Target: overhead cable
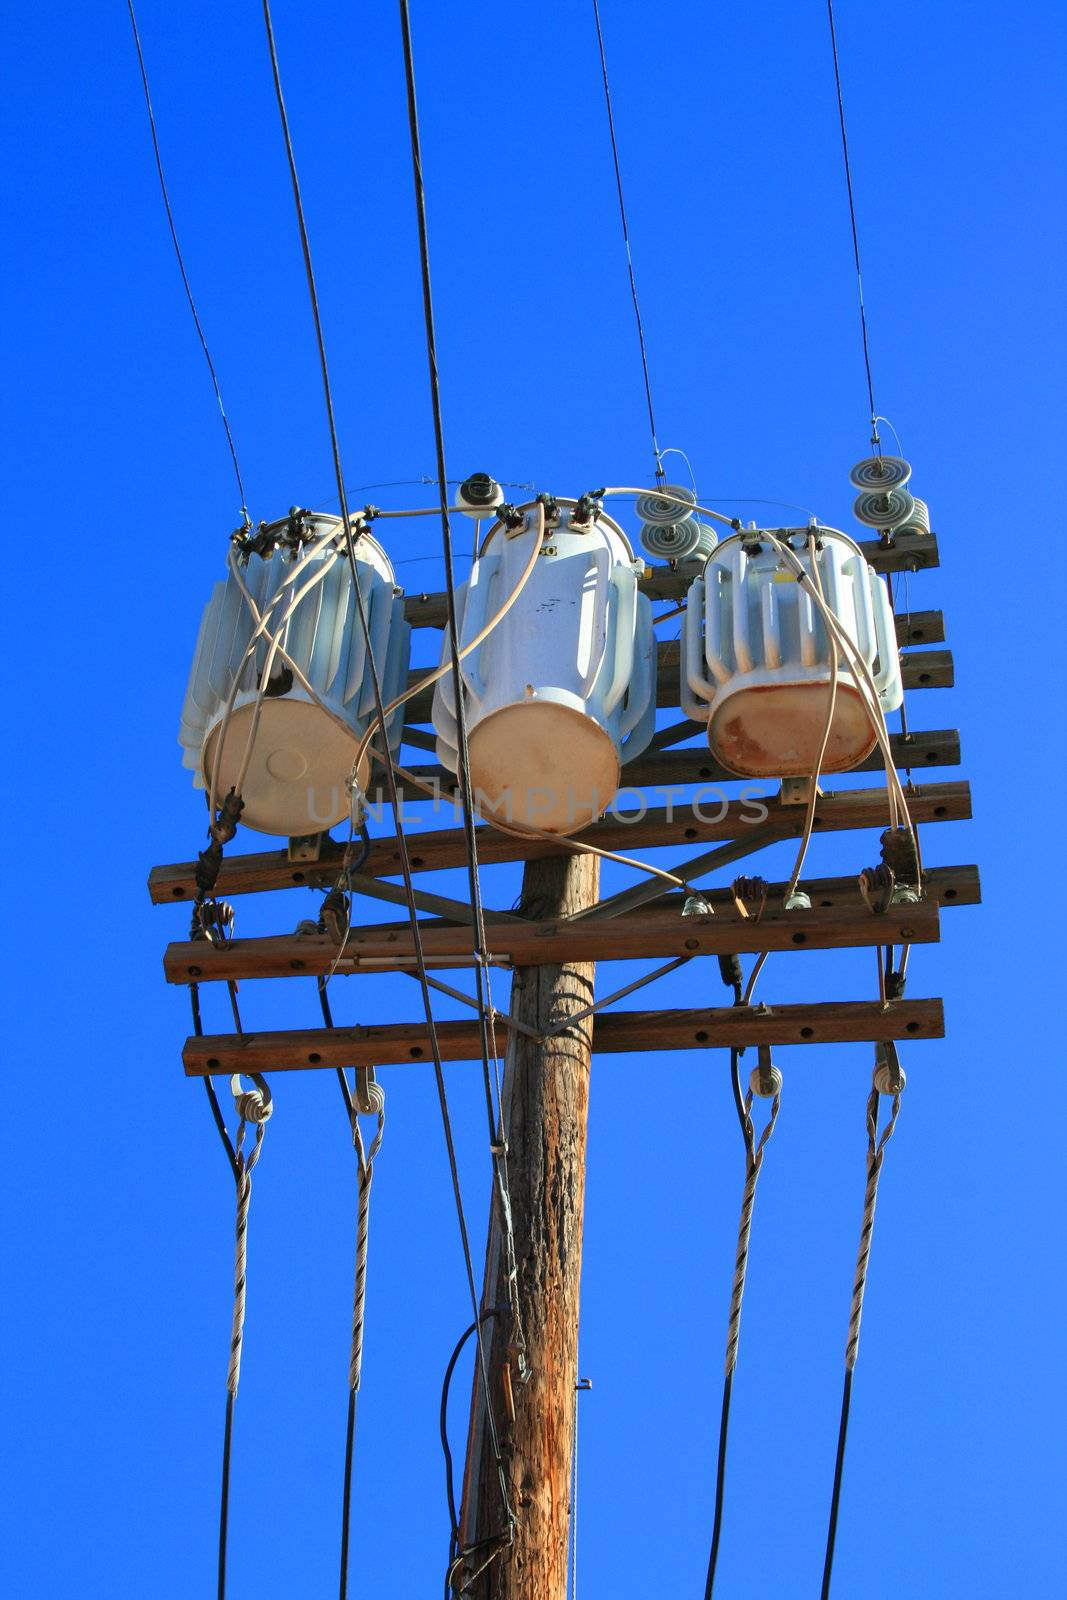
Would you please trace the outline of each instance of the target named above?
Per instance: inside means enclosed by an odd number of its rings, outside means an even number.
[[[712,1600],[722,1530],[728,1434],[733,1378],[737,1363],[742,1309],[748,1262],[752,1218],[757,1184],[767,1143],[773,1133],[779,1113],[782,1082],[781,1073],[771,1064],[768,1048],[760,1047],[758,1065],[751,1074],[749,1089],[740,1107],[745,1151],[746,1173],[740,1216],[728,1327],[717,1457],[713,1525],[704,1600]],[[751,1114],[754,1095],[771,1099],[770,1113],[757,1142]],[[736,1052],[731,1053],[731,1068],[736,1080],[737,1063]],[[739,1083],[735,1089],[735,1097],[740,1097]]]
[[[372,649],[367,616],[358,580],[353,540],[334,412],[327,359],[308,234],[289,123],[283,93],[269,0],[263,0],[263,13],[276,98],[291,184],[318,350],[337,491],[360,628],[366,644],[377,721],[385,747],[385,774],[395,828],[406,899],[445,1139],[469,1296],[475,1321],[478,1317],[478,1293],[459,1177],[458,1164],[444,1078],[442,1058],[428,983],[420,927],[415,904],[410,857],[404,832],[395,772],[388,743],[386,719],[379,676]],[[490,1425],[490,1432],[509,1528],[513,1519],[504,1478],[499,1442],[488,1383],[488,1369],[478,1325],[479,1366]]]
[[[857,222],[851,166],[833,4],[833,0],[827,0],[828,17],[832,52],[842,150],[846,182],[857,286],[864,362],[872,432],[871,441],[876,453],[880,455],[880,441],[878,433],[878,419],[875,401]]]
[[[371,1082],[366,1106],[377,1118],[376,1128],[369,1147],[365,1146],[359,1122],[360,1104],[347,1093],[352,1140],[357,1159],[358,1185],[357,1227],[352,1327],[348,1381],[349,1391],[347,1418],[343,1491],[339,1594],[341,1600],[347,1598],[353,1466],[357,1402],[361,1379],[364,1332],[369,1225],[369,1209],[375,1159],[381,1148],[385,1119],[385,1094],[379,1084]]]
[[[867,1176],[859,1246],[854,1277],[845,1358],[845,1370],[821,1593],[821,1600],[829,1600],[833,1568],[845,1453],[851,1406],[853,1374],[858,1356],[862,1312],[869,1267],[878,1187],[886,1146],[895,1129],[906,1079],[897,1059],[895,1044],[876,1045],[876,1066],[866,1111],[868,1145],[866,1162]],[[877,1128],[881,1096],[891,1099],[890,1115],[880,1135]]]
[[[630,288],[639,346],[649,427],[657,481],[663,484],[666,475],[662,463],[662,455],[658,443],[646,343],[631,247],[607,62],[598,0],[592,1],[605,99],[609,134],[616,182],[620,219],[626,256]]]
[[[246,527],[251,525],[245,490],[234,439],[223,401],[219,380],[193,295],[180,244],[164,172],[148,78],[133,1],[127,0],[130,19],[144,93],[155,160],[167,221],[187,300],[209,372],[225,434],[239,493],[241,514]]]
[[[512,1323],[509,1341],[516,1351],[520,1380],[527,1377],[524,1330],[518,1291],[518,1272],[507,1164],[507,1140],[498,1077],[496,1106],[493,1099],[490,1061],[499,1062],[489,982],[489,956],[482,905],[463,682],[461,676],[451,528],[448,501],[439,369],[437,356],[427,221],[409,0],[399,0],[413,183],[417,223],[425,337],[440,508],[447,604],[447,627],[457,728],[458,761],[471,907],[474,917],[476,998],[478,1002],[479,1037],[490,1146],[503,1247],[508,1300]],[[498,1543],[501,1550],[511,1541],[514,1517],[490,1403],[489,1374],[481,1323],[475,1305],[475,1333],[486,1398],[486,1413],[498,1476],[506,1530]],[[544,519],[542,506],[538,526],[543,535]]]

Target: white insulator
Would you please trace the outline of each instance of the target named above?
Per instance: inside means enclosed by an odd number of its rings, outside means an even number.
[[[622,529],[607,515],[573,525],[573,502],[559,501],[559,523],[545,534],[542,551],[517,599],[478,646],[460,662],[472,783],[478,809],[500,827],[533,827],[563,836],[583,828],[609,806],[619,786],[622,763],[641,753],[652,736],[655,716],[655,642],[650,601],[638,591],[634,553]],[[461,649],[499,612],[518,586],[538,533],[538,518],[531,512],[516,531],[497,524],[489,533],[467,582],[457,590],[457,619]],[[432,713],[439,759],[452,771],[458,771],[458,733],[451,671],[436,685]],[[450,660],[446,641],[441,663]]]
[[[643,522],[660,525],[672,525],[686,519],[690,507],[696,506],[696,496],[692,490],[676,485],[665,484],[638,497],[635,503],[636,514]]]
[[[717,542],[717,535],[714,529],[693,517],[688,517],[678,522],[669,524],[649,522],[643,524],[640,537],[643,548],[650,556],[673,561],[705,557],[714,549]]]
[[[491,517],[504,500],[503,488],[486,473],[474,473],[457,487],[454,499],[456,509],[475,520]]]
[[[245,802],[241,824],[272,835],[293,836],[325,830],[349,814],[350,800],[346,787],[359,744],[375,714],[373,685],[347,557],[337,517],[303,512],[300,522],[300,544],[280,543],[271,551],[268,537],[275,526],[280,542],[294,531],[291,518],[264,529],[266,554],[239,558],[238,570],[250,597],[312,693],[277,653],[266,694],[260,692],[270,641],[263,633],[248,654],[256,623],[232,571],[215,589],[203,617],[178,733],[185,765],[193,770],[195,786],[210,788],[218,754],[217,796],[224,796],[238,779],[259,705],[258,722],[240,792]],[[403,691],[408,670],[410,633],[390,562],[378,542],[365,532],[354,541],[355,565],[384,702]],[[399,709],[390,722],[390,745],[398,749],[403,717]],[[366,757],[356,780],[365,788],[370,774]],[[236,680],[237,690],[229,717],[225,712]]]
[[[917,497],[913,497],[913,504],[911,512],[904,522],[897,524],[894,529],[895,533],[929,534],[930,530],[930,522],[928,505],[925,501]]]
[[[780,1069],[770,1063],[761,1063],[750,1072],[749,1085],[752,1096],[763,1098],[772,1098],[781,1092],[783,1085],[783,1078]]]
[[[681,704],[688,717],[707,723],[709,745],[724,768],[740,776],[785,778],[810,775],[815,768],[826,724],[832,668],[828,631],[813,597],[759,532],[750,530],[721,541],[690,588],[682,629]],[[839,531],[819,527],[816,557],[826,603],[871,671],[882,713],[898,709],[904,696],[889,592],[852,539]],[[839,647],[837,697],[821,771],[830,773],[848,770],[862,763],[875,747],[876,734],[867,691],[857,679],[844,650]],[[779,531],[809,575],[813,575],[806,530]]]
[[[873,1073],[873,1085],[879,1094],[902,1094],[907,1086],[907,1076],[903,1067],[881,1060]]]
[[[851,470],[849,475],[851,483],[858,489],[885,492],[894,488],[901,488],[910,480],[912,469],[907,460],[897,456],[868,457],[857,463]]]
[[[907,521],[912,514],[915,502],[909,492],[903,488],[862,492],[854,502],[853,513],[857,520],[867,526],[881,530],[895,530]]]

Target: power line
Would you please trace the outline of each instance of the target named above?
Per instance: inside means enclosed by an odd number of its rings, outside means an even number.
[[[877,410],[875,402],[863,284],[857,221],[836,33],[833,0],[827,0],[828,15],[841,139],[844,164],[857,284],[864,361],[872,430],[872,443],[877,450],[880,443],[877,430]]]
[[[630,287],[639,345],[649,426],[657,481],[666,481],[658,442],[645,337],[631,248],[607,63],[598,0],[592,0],[605,98],[609,133],[614,167],[621,225],[626,255]]]
[[[722,1530],[728,1436],[733,1377],[737,1364],[742,1306],[747,1273],[751,1227],[757,1184],[767,1143],[774,1130],[779,1112],[782,1081],[780,1072],[771,1064],[765,1048],[761,1046],[759,1064],[752,1074],[749,1090],[742,1100],[738,1072],[738,1052],[731,1051],[731,1072],[745,1150],[746,1174],[741,1207],[728,1329],[717,1457],[713,1526],[704,1594],[704,1600],[712,1600]],[[751,1114],[754,1096],[771,1099],[770,1112],[762,1133],[757,1142]],[[737,1001],[737,986],[735,982],[735,1005]]]
[[[851,1403],[853,1372],[851,1368],[846,1371],[844,1378],[829,1521],[820,1600],[829,1600],[843,1475],[843,1470]]]
[[[867,1102],[866,1123],[868,1140],[865,1200],[853,1286],[845,1361],[845,1369],[821,1592],[821,1600],[829,1600],[832,1576],[852,1391],[853,1372],[857,1361],[863,1305],[868,1274],[879,1183],[886,1147],[895,1130],[906,1080],[898,1061],[894,1044],[876,1046],[878,1053],[872,1089]],[[891,1099],[890,1115],[879,1137],[877,1126],[881,1095]]]
[[[525,1378],[524,1335],[518,1301],[518,1277],[506,1159],[506,1144],[500,1103],[494,1108],[489,1056],[499,1061],[489,986],[489,959],[482,902],[472,795],[466,713],[461,673],[451,531],[448,501],[439,367],[437,357],[426,208],[409,0],[399,0],[412,171],[417,223],[425,337],[440,508],[447,604],[447,633],[451,657],[451,673],[457,725],[457,751],[468,874],[475,939],[475,986],[479,1024],[479,1036],[494,1182],[504,1242],[508,1301],[512,1323],[512,1340],[519,1357],[520,1377]],[[472,1275],[471,1287],[475,1337],[485,1399],[486,1417],[497,1474],[506,1531],[493,1545],[484,1565],[511,1542],[515,1521],[493,1411],[483,1330]],[[469,1553],[460,1548],[449,1569],[450,1579],[458,1561]]]
[[[478,1296],[459,1177],[458,1164],[444,1078],[442,1058],[431,1001],[420,927],[415,904],[410,858],[404,830],[380,681],[373,654],[366,611],[359,583],[330,383],[328,364],[308,234],[289,123],[283,93],[269,0],[263,0],[263,13],[275,92],[291,184],[318,350],[337,491],[358,616],[366,644],[377,722],[383,741],[383,761],[394,822],[413,944],[434,1069],[470,1300],[475,1321],[481,1374],[502,1495],[510,1526],[512,1520],[488,1382],[488,1369],[478,1316]]]
[[[475,937],[475,985],[490,1148],[505,1249],[509,1305],[513,1321],[512,1340],[518,1355],[521,1377],[525,1377],[525,1342],[517,1294],[517,1269],[508,1178],[506,1145],[499,1099],[495,1110],[489,1058],[499,1061],[489,976],[489,956],[485,927],[475,826],[465,698],[461,674],[452,540],[448,501],[439,367],[437,357],[425,193],[409,5],[407,0],[399,0],[404,57],[410,144],[419,246],[425,336],[440,506],[447,605],[447,633],[451,656],[451,676],[457,723],[457,749],[468,878]]]
[[[251,522],[247,506],[247,500],[234,439],[224,405],[220,385],[213,360],[200,319],[182,253],[165,177],[145,62],[134,8],[133,0],[127,0],[130,19],[144,93],[155,160],[167,221],[185,292],[196,330],[208,368],[226,438],[240,497],[241,512],[247,527]]]

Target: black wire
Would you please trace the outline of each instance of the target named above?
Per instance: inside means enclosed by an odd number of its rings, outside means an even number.
[[[228,1392],[226,1406],[220,1492],[218,1551],[218,1600],[225,1600],[230,1470],[232,1447],[234,1396]],[[203,1080],[213,1118],[228,1158],[235,1180],[240,1181],[240,1169],[235,1149],[228,1133],[211,1077],[205,1074]],[[194,1032],[197,1037],[203,1037],[202,1018],[199,999],[199,985],[190,984],[190,994]],[[194,930],[200,925],[194,912]]]
[[[609,132],[617,189],[620,217],[627,260],[630,286],[640,350],[647,410],[657,479],[661,481],[665,479],[657,436],[645,337],[631,250],[621,171],[614,120],[612,101],[598,0],[592,0],[605,97]]]
[[[746,1116],[740,1076],[740,1061],[741,1051],[737,1049],[731,1049],[730,1054],[731,1076],[731,1085],[736,1109],[743,1134],[746,1128]]]
[[[328,366],[309,241],[291,135],[284,100],[269,0],[263,0],[263,12],[275,91],[290,177],[317,343],[339,503],[358,616],[368,651],[368,663],[375,703],[375,718],[383,739],[386,782],[394,818],[411,931],[440,1108],[470,1300],[474,1317],[478,1317],[478,1293],[459,1177],[458,1162],[447,1098],[441,1051],[432,1006],[419,920],[415,905],[410,857],[404,830],[379,676],[370,643],[370,635],[357,569],[329,378]],[[487,1368],[480,1326],[477,1333],[481,1373],[494,1455],[509,1523],[512,1519],[491,1400]]]
[[[874,434],[872,442],[877,443],[877,422],[862,276],[859,241],[840,70],[833,5],[833,0],[827,0],[828,13],[842,148],[844,163],[858,292],[863,351],[872,427]]]
[[[724,1382],[717,1456],[713,1526],[705,1590],[705,1600],[711,1600],[714,1584],[723,1521],[726,1467],[733,1372],[725,1374]],[[741,1049],[730,1049],[731,1085],[741,1131],[747,1149],[749,1116],[746,1110],[740,1075]],[[734,1007],[742,1005],[743,993],[741,985],[734,983]]]
[[[225,1150],[235,1179],[239,1177],[236,1152],[226,1127],[212,1079],[209,1074],[205,1074],[202,1079],[214,1122]],[[199,986],[194,983],[189,986],[194,1033],[196,1037],[203,1037],[203,1028],[199,997]]]
[[[446,1478],[446,1489],[453,1545],[458,1544],[459,1524],[454,1485],[454,1465],[447,1432],[447,1409],[451,1380],[457,1363],[468,1340],[477,1330],[480,1324],[501,1314],[495,1307],[482,1312],[477,1322],[470,1324],[459,1339],[448,1362],[443,1380],[439,1416],[440,1437],[445,1460]]]
[[[156,166],[167,220],[186,296],[209,372],[225,433],[239,492],[242,512],[246,525],[250,523],[245,491],[234,440],[225,409],[218,377],[196,306],[181,249],[164,173],[146,67],[133,2],[128,0],[128,8],[143,87]]]
[[[328,997],[328,977],[322,976],[317,979],[317,987],[324,1024],[327,1029],[333,1030],[335,1026]],[[371,848],[371,842],[368,829],[365,823],[360,827],[361,852],[357,861],[345,868],[346,876],[361,869],[369,856]],[[356,1113],[344,1066],[335,1069],[344,1102],[349,1124]]]
[[[457,723],[460,781],[471,903],[479,948],[475,971],[483,1077],[491,1147],[497,1140],[489,1060],[491,1046],[486,988],[486,948],[473,811],[464,699],[460,677],[455,595],[439,375],[436,348],[426,212],[409,1],[398,0],[404,61],[410,148],[417,219],[425,333],[440,500],[452,676]],[[492,1404],[488,1364],[478,1308],[478,1299],[464,1221],[462,1226],[486,1416],[505,1520],[510,1529],[514,1520]],[[499,1190],[504,1188],[499,1156],[494,1152],[494,1174]],[[438,1069],[439,1090],[445,1112],[443,1071]],[[445,1130],[451,1147],[450,1128]],[[412,904],[412,928],[416,923]]]
[[[726,1457],[733,1372],[725,1375],[724,1381],[719,1438],[713,1529],[705,1589],[704,1600],[711,1600],[714,1584],[722,1527],[724,1500]]]
[[[731,1085],[736,1109],[743,1137],[747,1137],[747,1117],[740,1075],[740,1059],[743,1052],[739,1049],[730,1049]],[[740,983],[734,983],[733,1005],[738,1008],[743,1002],[743,991]]]
[[[229,1490],[234,1407],[234,1395],[228,1391],[226,1406],[223,1451],[219,1530],[217,1596],[219,1600],[225,1600],[227,1557]]]
[[[842,1481],[845,1452],[850,1411],[853,1370],[847,1368],[844,1380],[832,1495],[821,1592],[821,1600],[829,1600]]]
[[[440,504],[447,607],[447,631],[451,656],[451,673],[458,734],[457,749],[468,878],[477,944],[475,973],[484,1084],[491,1146],[497,1141],[496,1117],[493,1106],[490,1064],[491,1047],[485,972],[487,957],[472,798],[465,696],[461,676],[451,532],[448,500],[439,370],[437,357],[426,208],[409,7],[406,0],[399,0],[404,54],[410,142],[418,233],[425,336]]]
[[[357,1390],[350,1387],[347,1412],[342,1515],[342,1526],[340,1559],[339,1600],[346,1600],[348,1589],[348,1575],[354,1445],[356,1425]]]

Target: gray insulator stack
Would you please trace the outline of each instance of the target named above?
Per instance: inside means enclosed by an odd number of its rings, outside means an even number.
[[[664,485],[661,491],[652,491],[639,497],[636,503],[637,514],[642,519],[641,542],[646,553],[660,560],[675,561],[697,558],[704,559],[716,546],[717,536],[714,530],[689,513],[688,508],[696,505],[696,498],[692,491],[675,485]]]

